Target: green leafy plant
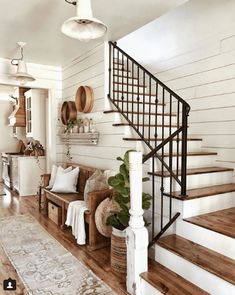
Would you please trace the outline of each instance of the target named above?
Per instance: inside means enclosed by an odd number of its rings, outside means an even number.
[[[119,173],[114,176],[109,177],[108,181],[109,185],[113,187],[114,189],[113,197],[114,201],[118,204],[119,210],[112,213],[107,219],[106,224],[114,227],[120,230],[123,230],[128,227],[130,216],[129,209],[130,211],[130,190],[129,167],[129,154],[130,150],[125,153],[124,158],[118,157],[117,160],[122,162],[119,168]],[[145,210],[150,208],[152,198],[150,194],[142,192],[142,208]],[[150,179],[146,177],[141,180],[144,182]],[[145,224],[148,225],[146,221],[145,219]]]
[[[77,123],[77,121],[76,120],[72,121],[74,120],[69,120],[66,127],[65,132],[66,133],[68,133],[73,127],[74,129],[74,127]]]

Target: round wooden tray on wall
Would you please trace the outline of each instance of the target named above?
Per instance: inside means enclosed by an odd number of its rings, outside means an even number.
[[[92,109],[94,104],[94,97],[93,90],[91,87],[87,86],[80,86],[77,91],[75,100],[76,104],[77,111],[80,112],[87,113],[91,112]]]
[[[64,125],[67,125],[69,121],[75,121],[77,118],[77,111],[76,107],[75,102],[71,101],[64,101],[61,108],[61,120]]]

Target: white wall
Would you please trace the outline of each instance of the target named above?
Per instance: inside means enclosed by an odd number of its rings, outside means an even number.
[[[87,114],[78,114],[78,117],[85,117],[92,118],[96,124],[97,129],[100,133],[99,144],[96,146],[71,145],[72,162],[74,162],[95,167],[102,168],[115,169],[119,166],[119,162],[116,161],[116,157],[124,154],[130,144],[123,141],[122,138],[123,137],[122,128],[113,127],[113,114],[103,114],[104,108],[104,44],[100,44],[91,50],[80,56],[63,67],[63,100],[75,100],[75,95],[78,87],[87,85],[92,87],[94,91],[94,96],[95,100],[94,107],[91,113]],[[69,162],[65,155],[66,151],[66,147],[60,142],[58,137],[57,147],[58,155],[58,162],[62,157],[64,162]],[[58,116],[60,112],[60,106],[58,109]]]
[[[62,98],[61,83],[62,72],[60,67],[56,67],[37,64],[32,64],[28,63],[28,69],[29,73],[33,75],[36,79],[36,81],[27,84],[26,87],[38,88],[42,88],[49,89],[49,109],[48,128],[49,134],[47,142],[47,158],[48,170],[50,170],[51,163],[56,162],[56,139],[57,131],[56,127],[57,123],[57,106],[61,99]],[[18,85],[15,81],[10,78],[10,74],[16,71],[16,67],[11,66],[10,60],[0,58],[0,84],[13,85]]]
[[[187,3],[155,21],[120,40],[117,44],[131,54],[161,80],[180,95],[184,99],[188,101],[192,108],[189,119],[190,125],[190,133],[203,138],[203,147],[218,152],[218,164],[224,166],[235,167],[235,51],[235,20],[234,16],[235,6],[235,0],[192,0]]]

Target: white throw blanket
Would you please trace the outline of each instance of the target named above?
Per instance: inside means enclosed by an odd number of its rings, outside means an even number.
[[[75,201],[70,203],[69,202],[69,207],[68,207],[66,223],[65,224],[72,227],[72,233],[75,237],[77,240],[77,244],[82,245],[86,244],[86,234],[85,229],[84,212],[88,209],[84,201]]]

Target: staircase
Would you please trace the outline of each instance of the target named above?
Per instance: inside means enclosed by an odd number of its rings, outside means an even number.
[[[162,294],[182,295],[187,294],[201,294],[226,295],[235,294],[235,185],[232,181],[233,169],[217,166],[216,161],[217,153],[200,148],[203,140],[188,134],[188,116],[191,108],[186,102],[143,67],[114,43],[110,42],[109,63],[109,90],[108,101],[104,113],[114,114],[114,126],[123,129],[123,140],[135,144],[135,148],[143,152],[143,170],[151,177],[151,185],[144,187],[144,191],[148,191],[153,197],[151,216],[146,216],[151,220],[150,239],[149,249],[154,250],[154,260],[150,260],[148,272],[141,274],[143,295]]]

